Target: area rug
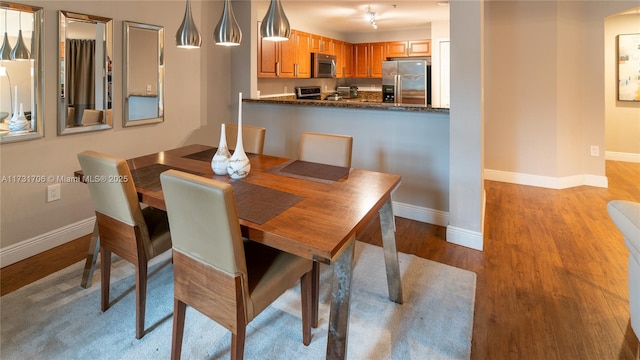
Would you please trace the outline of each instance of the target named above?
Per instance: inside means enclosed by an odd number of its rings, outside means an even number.
[[[173,269],[168,252],[152,261],[147,296],[146,333],[142,339],[135,340],[134,267],[123,260],[114,256],[112,275],[111,306],[104,314],[100,310],[100,291],[99,268],[95,272],[92,285],[88,290],[79,286],[84,262],[80,262],[0,298],[1,330],[0,359],[169,359],[171,347],[173,294]],[[476,278],[475,273],[405,254],[399,253],[404,305],[389,301],[382,247],[356,242],[348,342],[347,359],[466,359],[470,358]],[[319,328],[312,330],[312,340],[309,346],[302,345],[299,285],[293,287],[249,324],[245,346],[245,359],[325,359],[330,296],[330,268],[322,265]],[[228,331],[193,309],[187,309],[182,359],[228,359],[231,336]]]

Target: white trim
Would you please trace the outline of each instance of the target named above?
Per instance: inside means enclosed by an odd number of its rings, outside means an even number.
[[[0,249],[0,266],[3,267],[10,265],[73,240],[93,232],[95,221],[95,217],[91,217],[77,222],[34,237],[6,247]]]
[[[605,159],[608,160],[628,162],[636,163],[640,163],[640,153],[624,153],[620,152],[606,151],[605,154]]]
[[[448,242],[481,251],[483,250],[483,233],[460,228],[449,225],[447,227],[446,238]]]
[[[393,209],[394,215],[416,221],[428,223],[441,226],[447,226],[449,222],[449,213],[443,211],[426,208],[404,203],[393,202]]]
[[[557,178],[553,177],[508,172],[498,170],[484,169],[484,176],[485,180],[497,181],[524,185],[555,189],[563,189],[585,185],[606,188],[608,187],[608,179],[604,176],[600,176],[588,174],[577,175]]]

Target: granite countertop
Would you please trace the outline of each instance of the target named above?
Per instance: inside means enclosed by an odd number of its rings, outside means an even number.
[[[346,99],[334,101],[326,100],[300,100],[288,97],[275,97],[273,98],[249,99],[243,99],[243,102],[277,104],[282,104],[306,106],[341,108],[377,110],[402,111],[421,112],[443,113],[448,114],[449,108],[432,108],[431,106],[408,104],[394,104],[358,98],[354,99]]]

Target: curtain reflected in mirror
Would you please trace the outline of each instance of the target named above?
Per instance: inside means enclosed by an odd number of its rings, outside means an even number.
[[[123,24],[125,65],[124,70],[124,103],[123,126],[131,126],[162,122],[164,118],[163,114],[164,72],[163,56],[164,46],[164,28],[160,26],[125,21]]]
[[[111,57],[113,52],[112,27],[112,19],[64,11],[60,11],[59,38],[60,49],[59,53],[60,59],[59,69],[60,73],[58,128],[58,134],[63,135],[89,131],[112,129],[111,106]]]
[[[0,2],[0,134],[0,143],[19,141],[39,138],[43,137],[43,111],[44,73],[42,37],[43,33],[43,11],[40,7],[4,2]]]

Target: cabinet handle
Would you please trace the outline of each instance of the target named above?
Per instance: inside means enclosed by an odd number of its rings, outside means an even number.
[[[294,77],[298,77],[298,64],[296,64],[298,63],[294,64]]]
[[[278,62],[276,62],[276,76],[279,77],[280,75],[280,63]]]

